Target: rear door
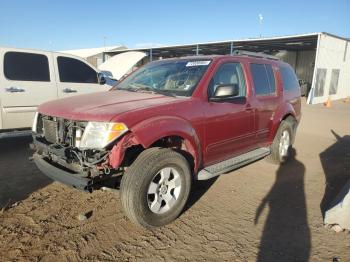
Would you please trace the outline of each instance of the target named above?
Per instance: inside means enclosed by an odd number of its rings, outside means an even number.
[[[279,94],[280,90],[278,90],[275,75],[276,68],[270,64],[258,63],[250,63],[250,69],[253,82],[254,92],[255,93],[253,105],[256,111],[256,116],[255,120],[256,131],[257,141],[261,146],[265,146],[269,136],[270,130],[272,127],[272,122],[274,114],[279,104],[281,97]]]
[[[106,84],[100,84],[98,78],[98,71],[91,65],[87,62],[81,59],[74,57],[66,56],[62,54],[54,53],[53,57],[55,65],[58,90],[58,97],[63,98],[75,95],[84,94],[95,92],[107,91],[112,87]]]
[[[0,52],[0,99],[2,119],[2,129],[9,129],[31,127],[34,115],[38,106],[43,103],[57,98],[57,91],[56,87],[52,61],[50,52],[34,51],[30,51],[7,48],[2,48]]]

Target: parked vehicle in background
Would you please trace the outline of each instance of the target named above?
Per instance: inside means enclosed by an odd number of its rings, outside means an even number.
[[[298,80],[299,82],[301,94],[301,96],[303,96],[307,97],[311,88],[311,84],[308,82],[304,80],[300,79]]]
[[[53,52],[0,47],[0,132],[31,127],[35,113],[39,105],[50,100],[69,97],[75,95],[109,90],[113,82],[109,81],[110,85],[106,85],[106,78],[97,69],[81,58],[70,55]]]
[[[33,127],[33,138],[34,160],[39,169],[48,176],[63,183],[85,191],[91,191],[108,186],[114,188],[121,187],[121,202],[126,214],[134,223],[150,228],[164,225],[176,219],[182,211],[190,193],[192,180],[206,180],[265,157],[275,163],[280,164],[287,160],[289,149],[293,142],[300,117],[301,101],[298,81],[291,66],[272,57],[248,52],[242,52],[232,56],[201,56],[162,60],[147,64],[128,76],[110,91],[91,95],[83,95],[47,103],[40,106]]]
[[[110,58],[106,61],[100,65],[98,67],[99,70],[112,78],[118,81],[119,81],[125,76],[129,74],[134,71],[136,67],[138,67],[142,64],[143,60],[147,55],[146,53],[142,52],[132,51],[128,51],[130,52],[126,52],[119,54],[118,54]]]

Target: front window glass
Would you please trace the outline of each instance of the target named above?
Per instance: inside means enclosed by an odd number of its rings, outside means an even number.
[[[239,94],[238,96],[242,97],[246,96],[246,88],[244,76],[242,67],[240,63],[227,63],[220,66],[220,67],[211,80],[209,86],[208,92],[209,97],[213,97],[216,89],[219,85],[237,85],[239,89]]]
[[[211,62],[210,60],[188,60],[180,59],[182,60],[165,61],[150,63],[141,68],[116,86],[115,89],[135,91],[141,91],[160,93],[167,95],[190,96]]]
[[[60,57],[57,57],[58,68],[59,72],[60,82],[77,83],[90,83],[97,84],[98,82],[97,76],[97,72],[92,68],[85,63],[76,59],[68,57],[58,56]]]

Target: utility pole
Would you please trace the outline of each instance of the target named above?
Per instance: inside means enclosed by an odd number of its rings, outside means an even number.
[[[107,36],[103,36],[104,46],[104,51],[102,55],[102,62],[103,64],[106,60],[106,53],[105,55],[106,49],[106,42]]]
[[[106,51],[106,42],[107,36],[103,36],[104,46],[104,51]]]
[[[263,22],[263,15],[261,14],[258,15],[259,19],[260,31],[260,38],[262,38],[262,34]]]

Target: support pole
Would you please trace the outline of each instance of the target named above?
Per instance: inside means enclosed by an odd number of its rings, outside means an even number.
[[[199,53],[199,45],[197,43],[196,48],[196,54],[198,57]]]
[[[151,48],[149,52],[149,57],[151,63],[153,60],[153,51]]]
[[[231,42],[230,45],[230,55],[233,55],[233,42]]]

